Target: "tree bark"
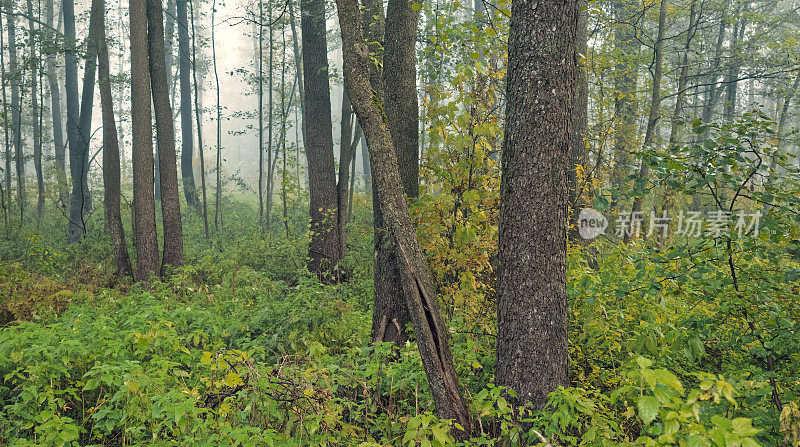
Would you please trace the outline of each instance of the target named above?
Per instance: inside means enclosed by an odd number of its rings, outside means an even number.
[[[219,77],[217,67],[215,28],[216,6],[216,0],[212,4],[212,17],[211,40],[213,67],[216,89],[216,178],[215,201],[215,214],[214,218],[215,230],[219,231],[222,226],[221,206],[222,188],[221,176],[222,160],[222,148],[221,144],[222,134],[221,110],[220,99],[220,88]]]
[[[384,34],[383,65],[383,89],[385,93],[385,103],[386,120],[395,150],[401,179],[406,197],[413,200],[418,197],[419,181],[419,114],[416,84],[416,57],[415,53],[416,33],[419,13],[414,11],[410,2],[391,0],[388,4]],[[403,295],[397,256],[380,208],[374,205],[375,245],[375,264],[374,268],[375,304],[373,313],[372,332],[373,340],[403,344],[407,340],[406,327],[411,320]]]
[[[120,156],[116,125],[113,108],[113,100],[110,82],[110,68],[107,42],[105,32],[105,18],[101,16],[101,26],[98,32],[99,36],[98,71],[98,82],[101,98],[103,129],[103,169],[105,212],[107,227],[111,237],[118,275],[133,277],[133,271],[127,247],[121,216],[120,201],[121,193]]]
[[[131,74],[132,159],[133,163],[134,223],[135,248],[137,253],[136,280],[147,281],[151,274],[158,275],[159,269],[159,258],[155,214],[153,148],[152,144],[151,97],[148,52],[148,35],[147,0],[130,0],[129,12],[130,22]]]
[[[177,0],[177,17],[179,52],[180,110],[181,132],[181,172],[186,203],[198,210],[200,206],[196,190],[193,167],[193,149],[192,107],[190,70],[192,66],[188,30],[188,0]]]
[[[182,227],[178,187],[174,124],[169,99],[169,92],[165,59],[163,13],[161,0],[147,0],[148,24],[149,70],[157,133],[158,159],[160,170],[159,183],[160,187],[164,238],[161,271],[162,275],[171,267],[179,267],[183,265],[183,246]]]
[[[468,437],[472,430],[472,421],[455,372],[449,345],[449,330],[443,323],[429,270],[410,218],[391,135],[380,106],[373,92],[369,79],[370,54],[364,36],[359,6],[356,0],[336,0],[343,42],[344,68],[344,77],[353,108],[366,135],[370,154],[373,164],[373,174],[380,207],[395,245],[404,294],[414,325],[414,331],[437,411],[440,417],[454,420],[465,429],[454,434],[461,439]]]
[[[0,16],[0,76],[2,76],[3,123],[5,154],[5,189],[3,193],[4,216],[7,225],[8,210],[5,206],[6,201],[10,208],[12,199],[11,194],[12,172],[11,163],[12,157],[10,131],[8,119],[8,102],[6,86],[8,82],[8,76],[5,65],[5,51],[1,51],[5,47],[2,26],[2,16]]]
[[[301,2],[301,23],[305,98],[304,119],[306,126],[306,153],[308,160],[308,170],[310,194],[310,236],[308,262],[308,269],[323,280],[335,280],[337,267],[340,259],[338,230],[336,179],[333,149],[330,91],[328,67],[324,0],[306,0]]]
[[[200,161],[202,219],[203,219],[205,236],[208,240],[209,236],[209,232],[207,208],[207,201],[204,158],[203,147],[201,119],[201,114],[199,84],[197,80],[196,34],[194,25],[195,24],[193,2],[191,8],[192,51],[192,62],[191,67],[193,79],[195,112],[195,118],[197,130],[198,144],[198,153]]]
[[[587,0],[579,0],[579,9],[578,26],[576,36],[576,48],[579,66],[572,120],[573,125],[572,129],[570,147],[570,167],[568,175],[569,191],[570,220],[569,225],[570,231],[569,235],[571,240],[578,241],[582,240],[578,234],[578,219],[581,208],[587,205],[584,198],[589,181],[589,172],[586,168],[586,156],[587,148],[586,139],[588,135],[588,96],[589,92],[588,75],[588,68],[586,64],[586,58],[588,54],[588,4]]]
[[[497,384],[513,389],[517,395],[509,399],[514,405],[531,404],[536,410],[544,407],[549,392],[568,384],[566,267],[568,186],[567,173],[569,168],[573,109],[578,73],[576,42],[579,12],[577,0],[538,3],[534,0],[517,0],[512,3],[507,79],[506,123],[502,157],[501,204],[499,230],[498,307]]]

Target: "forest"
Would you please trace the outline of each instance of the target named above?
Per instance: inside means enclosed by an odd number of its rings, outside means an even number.
[[[565,446],[800,447],[800,1],[790,0],[0,0],[0,446]]]

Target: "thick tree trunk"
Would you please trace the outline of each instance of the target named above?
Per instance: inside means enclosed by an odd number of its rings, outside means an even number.
[[[53,134],[56,182],[59,195],[59,201],[62,207],[66,202],[68,194],[67,188],[65,151],[60,94],[59,81],[56,71],[56,66],[55,55],[48,55],[46,60],[47,74],[51,104]],[[46,7],[46,24],[52,28],[54,24],[54,0],[47,0]]]
[[[151,97],[148,52],[148,37],[147,0],[130,0],[130,11],[131,86],[132,151],[134,206],[134,226],[135,246],[137,254],[136,279],[140,281],[147,281],[151,274],[159,275],[159,258],[155,214],[153,153],[151,111]]]
[[[373,92],[369,79],[370,54],[364,36],[359,8],[357,0],[337,0],[339,20],[342,32],[344,63],[344,78],[354,110],[366,135],[373,166],[373,173],[381,210],[395,245],[403,290],[414,326],[414,331],[439,417],[453,419],[466,430],[455,435],[465,439],[472,430],[472,421],[455,372],[449,345],[449,332],[442,320],[437,297],[434,292],[433,282],[411,221],[401,180],[391,135],[380,106]]]
[[[158,157],[160,168],[159,184],[161,192],[161,199],[164,239],[161,271],[163,275],[170,267],[179,267],[183,265],[183,246],[182,227],[178,187],[174,124],[170,104],[165,59],[163,15],[161,0],[147,0],[148,24],[149,70],[157,133]]]
[[[29,35],[29,47],[32,60],[31,81],[31,104],[32,108],[31,113],[33,133],[34,162],[34,166],[37,182],[37,215],[40,220],[43,212],[45,198],[43,168],[42,165],[42,141],[40,123],[40,113],[37,81],[38,81],[40,65],[36,50],[36,45],[33,4],[31,0],[27,0],[27,4]]]
[[[111,90],[108,48],[105,32],[105,18],[102,17],[99,31],[98,76],[98,82],[101,98],[103,129],[103,171],[106,226],[110,234],[117,268],[117,274],[121,276],[133,276],[133,271],[127,247],[121,216],[120,201],[121,193],[120,156],[116,125],[113,108],[113,99]]]
[[[661,86],[663,71],[663,53],[667,0],[660,0],[660,7],[657,36],[654,52],[654,70],[652,88],[651,102],[644,144],[644,149],[651,149],[654,144],[660,118]],[[631,212],[628,231],[624,232],[623,240],[625,244],[629,243],[634,237],[638,237],[637,233],[640,226],[642,207],[645,196],[643,192],[638,192],[635,197]],[[643,184],[649,180],[650,171],[649,166],[643,158],[637,176],[637,184]]]
[[[187,204],[199,210],[200,205],[196,190],[193,167],[193,150],[192,108],[191,87],[191,54],[188,30],[189,25],[188,16],[188,0],[177,0],[177,19],[179,48],[180,104],[181,138],[181,175]]]
[[[578,78],[576,39],[579,12],[577,0],[538,3],[534,0],[517,0],[512,3],[507,82],[506,126],[502,157],[501,206],[499,230],[498,309],[498,338],[496,372],[497,384],[513,389],[517,394],[509,400],[515,405],[530,404],[538,410],[545,406],[548,394],[558,387],[568,385],[566,260],[568,189],[567,174],[570,163],[570,148],[573,106]]]
[[[383,84],[386,119],[396,154],[401,179],[406,197],[413,200],[418,197],[419,179],[419,113],[416,84],[416,57],[415,53],[416,33],[419,15],[408,2],[392,0],[388,4],[384,34],[385,41],[383,55]],[[373,340],[403,344],[407,338],[405,331],[410,319],[403,294],[397,256],[380,208],[374,206],[375,226],[375,264],[374,268],[375,300],[372,327]]]
[[[25,183],[24,158],[21,135],[21,116],[20,81],[22,77],[18,67],[16,42],[15,19],[14,14],[7,14],[8,42],[9,64],[9,70],[11,78],[11,124],[13,136],[13,141],[15,165],[18,187],[18,200],[20,219],[24,218],[25,200]]]
[[[308,170],[310,193],[310,236],[308,262],[308,270],[325,280],[336,280],[336,271],[340,258],[339,247],[335,164],[333,154],[330,90],[329,84],[324,0],[306,0],[301,3],[301,22],[305,100],[304,119],[306,126],[306,153],[309,165]]]

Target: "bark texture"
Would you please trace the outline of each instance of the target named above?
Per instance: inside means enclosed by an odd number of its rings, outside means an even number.
[[[130,0],[129,13],[130,21],[131,79],[132,148],[134,207],[134,232],[137,257],[135,276],[137,280],[144,281],[149,279],[150,275],[159,273],[159,258],[155,216],[154,183],[150,84],[148,55],[147,20],[147,0]]]
[[[568,187],[567,174],[569,167],[572,117],[577,78],[576,35],[578,16],[578,0],[539,2],[535,0],[515,0],[512,4],[509,40],[506,123],[502,157],[501,206],[499,230],[498,307],[497,384],[515,390],[517,398],[509,398],[515,405],[528,404],[539,410],[545,405],[548,393],[563,385],[568,385],[566,272]]]
[[[449,345],[449,333],[447,327],[443,324],[437,297],[434,292],[433,282],[411,221],[403,189],[392,139],[383,111],[375,97],[369,78],[370,54],[364,36],[359,6],[356,0],[337,0],[339,20],[342,32],[345,80],[353,108],[365,133],[373,166],[373,176],[381,210],[395,245],[403,290],[408,308],[411,314],[418,346],[439,417],[455,419],[466,431],[454,433],[459,438],[466,438],[472,430],[472,421],[455,372]]]
[[[148,24],[149,68],[152,95],[156,122],[159,170],[159,182],[161,199],[164,239],[161,271],[162,275],[169,267],[180,267],[183,262],[183,248],[182,227],[178,186],[174,128],[170,103],[165,59],[163,14],[161,0],[147,0]]]
[[[123,276],[133,276],[133,271],[128,251],[121,217],[120,200],[121,194],[120,155],[117,131],[113,108],[113,99],[110,82],[108,46],[105,34],[105,18],[102,16],[99,34],[98,73],[98,82],[101,99],[103,130],[103,169],[105,213],[107,228],[111,237],[118,275]]]
[[[334,279],[340,258],[337,207],[336,175],[333,148],[330,92],[328,69],[324,0],[303,0],[301,4],[301,21],[305,101],[304,116],[306,135],[310,197],[310,237],[308,263],[308,269],[323,279]]]

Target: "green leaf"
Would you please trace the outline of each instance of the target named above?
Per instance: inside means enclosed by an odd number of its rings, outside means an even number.
[[[646,423],[644,424],[649,424],[657,417],[660,406],[659,401],[655,397],[651,396],[643,396],[639,398],[637,404],[640,418]]]

